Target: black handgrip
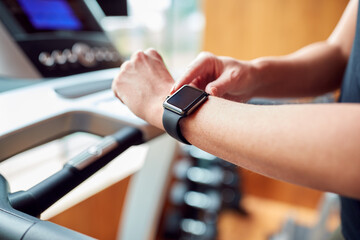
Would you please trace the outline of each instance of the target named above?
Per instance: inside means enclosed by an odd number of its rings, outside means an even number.
[[[0,239],[5,240],[45,240],[52,239],[58,240],[62,239],[83,240],[92,240],[93,238],[87,236],[66,228],[57,225],[53,223],[47,222],[20,212],[12,208],[9,203],[8,197],[9,191],[9,187],[7,182],[5,178],[0,174]]]
[[[26,191],[17,192],[9,196],[10,204],[16,209],[33,216],[39,216],[44,211],[61,198],[108,163],[119,155],[131,146],[141,144],[143,141],[142,131],[132,127],[127,127],[108,137],[105,137],[103,141],[80,154],[65,165],[63,169],[43,181]],[[88,151],[93,148],[98,149],[98,153],[93,154]],[[113,143],[115,140],[115,144],[108,144],[109,142]],[[106,151],[102,151],[102,148],[106,149]]]
[[[63,169],[26,191],[22,191],[13,193],[9,197],[10,202],[13,208],[33,216],[38,217],[44,211],[58,200],[69,192],[85,180],[75,172],[77,170],[72,167],[66,166]]]

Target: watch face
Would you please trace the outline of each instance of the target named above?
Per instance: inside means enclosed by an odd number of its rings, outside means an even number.
[[[199,89],[197,89],[187,85],[184,85],[184,86],[167,99],[164,104],[164,107],[168,108],[181,114],[188,111],[193,106],[202,99],[206,98],[207,94],[203,91]]]

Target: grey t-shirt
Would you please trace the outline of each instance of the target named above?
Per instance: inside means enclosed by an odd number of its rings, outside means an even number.
[[[358,14],[357,22],[356,33],[350,58],[347,66],[342,85],[341,92],[340,102],[356,103],[360,103],[360,24],[359,9]],[[360,239],[360,201],[356,199],[340,196],[341,202],[341,218],[342,230],[343,236],[347,239]],[[360,156],[355,156],[359,158]],[[359,123],[360,125],[360,118]],[[359,173],[360,175],[360,168]],[[360,9],[360,3],[359,6]]]

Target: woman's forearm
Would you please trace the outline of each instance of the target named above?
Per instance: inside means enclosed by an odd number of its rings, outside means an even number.
[[[290,55],[279,57],[271,57],[256,59],[253,61],[259,73],[258,79],[260,88],[255,92],[254,96],[271,97],[293,97],[312,96],[322,94],[339,88],[350,52],[352,47],[355,34],[356,20],[358,5],[358,0],[351,0],[348,5],[336,27],[327,40],[309,45]]]
[[[278,179],[322,190],[335,192],[354,197],[360,198],[360,188],[357,184],[360,180],[359,170],[360,166],[360,127],[358,123],[360,118],[360,106],[355,104],[299,105],[267,106],[257,106],[237,103],[214,97],[210,98],[198,111],[181,121],[181,129],[186,139],[196,146],[204,150],[247,169]]]
[[[253,60],[254,65],[257,69],[258,75],[257,79],[261,82],[260,86],[254,94],[254,96],[261,97],[296,97],[317,96],[334,90],[339,88],[346,67],[347,59],[342,53],[340,48],[336,45],[330,44],[327,42],[320,42],[308,46],[290,55],[278,57],[266,57]]]

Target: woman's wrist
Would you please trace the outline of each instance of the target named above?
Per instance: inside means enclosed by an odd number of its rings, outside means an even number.
[[[156,94],[155,94],[153,103],[150,104],[148,109],[146,111],[146,115],[145,120],[151,124],[152,125],[160,129],[164,129],[162,122],[162,118],[164,110],[163,107],[163,103],[166,99],[166,97],[170,95],[170,91],[173,85],[173,84],[169,82],[160,87],[163,89]]]
[[[267,58],[256,58],[258,59],[251,60],[250,63],[252,67],[252,74],[253,84],[254,88],[252,97],[258,97],[262,95],[266,90],[270,84],[270,78],[272,75],[271,71],[272,63],[271,65],[271,60]]]

